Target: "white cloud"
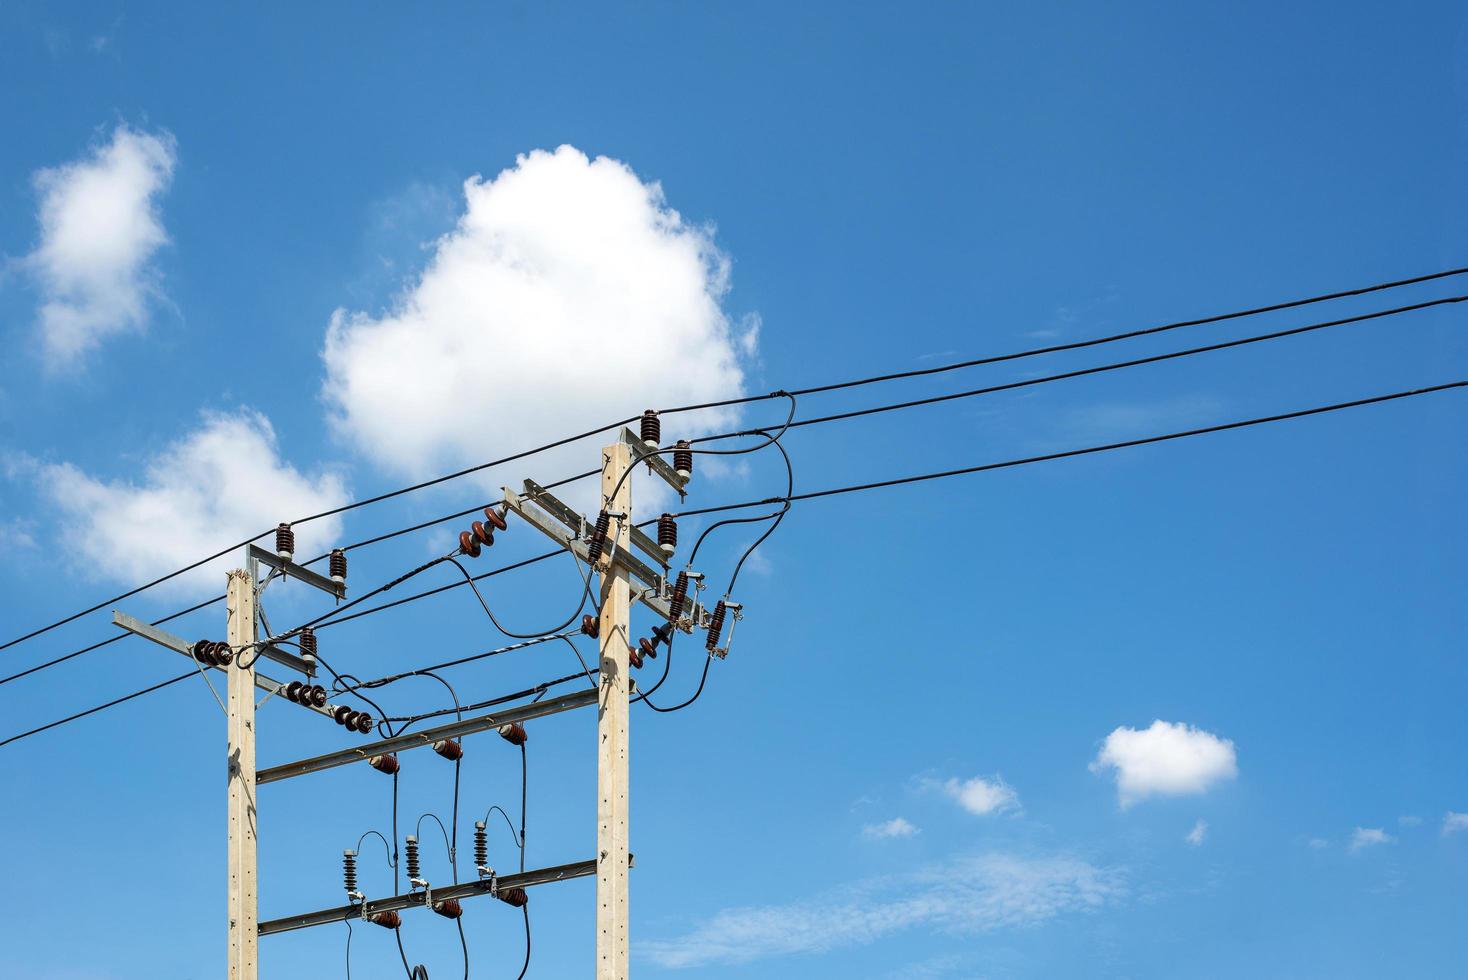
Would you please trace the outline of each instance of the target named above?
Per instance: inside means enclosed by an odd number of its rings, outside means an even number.
[[[1115,768],[1120,805],[1125,808],[1150,795],[1188,795],[1201,793],[1220,780],[1233,778],[1238,774],[1234,742],[1182,723],[1173,723],[1157,720],[1146,730],[1119,727],[1110,734],[1090,768],[1095,773],[1111,766]]]
[[[885,822],[866,825],[862,831],[862,835],[869,839],[886,839],[911,837],[920,833],[920,829],[904,818],[899,816]]]
[[[172,135],[143,133],[123,125],[116,128],[110,140],[76,162],[36,172],[34,182],[40,198],[38,217],[41,243],[23,262],[38,283],[43,301],[38,316],[46,362],[52,369],[69,366],[112,334],[143,328],[150,298],[157,293],[157,272],[149,265],[153,255],[167,240],[156,199],[170,184],[175,162],[175,143]]]
[[[1468,813],[1448,811],[1445,815],[1442,826],[1442,834],[1446,836],[1458,832],[1468,830]]]
[[[1398,818],[1399,824],[1404,827],[1415,827],[1420,826],[1423,822],[1421,817],[1414,815],[1403,815]]]
[[[996,814],[1021,808],[1017,792],[997,775],[990,779],[975,777],[965,780],[951,778],[941,783],[931,783],[969,812],[976,815]]]
[[[1327,840],[1320,838],[1311,838],[1307,843],[1310,848],[1318,850],[1326,849],[1329,846]]]
[[[491,180],[471,179],[464,185],[466,209],[455,228],[440,239],[425,271],[382,317],[338,309],[331,319],[323,354],[327,376],[323,392],[338,431],[378,465],[408,479],[477,463],[649,408],[722,399],[742,393],[741,355],[752,355],[759,320],[749,319],[741,335],[720,306],[728,287],[729,262],[714,244],[711,230],[689,224],[667,205],[659,183],[643,183],[626,164],[564,146],[553,152],[533,151]],[[521,463],[485,485],[531,476],[543,482],[594,467],[604,436]],[[664,442],[732,425],[737,415],[730,408],[664,419]]]
[[[200,426],[147,461],[141,482],[97,480],[70,463],[32,463],[33,475],[63,519],[65,552],[90,576],[133,583],[163,574],[273,525],[344,504],[349,498],[340,478],[330,473],[307,477],[279,458],[273,427],[263,415],[245,410],[234,414],[206,414]],[[295,536],[298,555],[314,555],[337,543],[341,520],[332,516],[300,526]],[[222,586],[221,571],[240,565],[237,555],[229,555],[185,577],[188,582]]]
[[[1349,847],[1352,852],[1357,852],[1365,848],[1384,844],[1395,843],[1396,839],[1380,828],[1368,828],[1356,827],[1353,833]]]
[[[957,859],[908,874],[868,879],[806,900],[777,905],[725,909],[678,937],[638,943],[637,952],[658,966],[671,969],[746,963],[763,958],[822,952],[871,942],[917,927],[950,934],[969,934],[1034,924],[1066,913],[1099,909],[1123,895],[1122,873],[1072,858],[1030,859],[1001,853]]]
[[[1208,829],[1208,823],[1200,817],[1185,838],[1186,842],[1194,846],[1199,846],[1204,842]]]

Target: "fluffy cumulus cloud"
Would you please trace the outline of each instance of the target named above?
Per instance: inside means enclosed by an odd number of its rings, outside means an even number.
[[[235,414],[206,414],[200,426],[147,461],[141,481],[101,481],[69,463],[32,463],[28,467],[62,518],[60,526],[83,530],[67,534],[66,548],[82,568],[96,576],[134,584],[185,565],[277,523],[339,506],[349,499],[341,480],[332,474],[304,475],[280,458],[273,429],[265,416],[243,410]],[[297,550],[302,554],[322,552],[338,540],[340,520],[326,517],[297,529]],[[221,571],[239,563],[232,554],[193,573],[184,581],[222,586]]]
[[[1118,899],[1125,892],[1121,872],[1069,857],[1031,858],[1005,854],[989,854],[955,859],[908,874],[873,878],[808,899],[775,905],[734,908],[721,911],[676,937],[641,942],[635,952],[660,967],[673,969],[747,963],[760,959],[821,952],[870,943],[913,929],[961,935],[1034,925],[1065,914],[1098,909]]]
[[[1149,728],[1141,730],[1119,726],[1106,739],[1097,757],[1090,765],[1093,773],[1114,768],[1120,803],[1124,808],[1152,795],[1187,795],[1203,793],[1217,782],[1237,776],[1237,759],[1233,742],[1189,725],[1156,720]]]
[[[919,828],[903,817],[898,816],[888,821],[866,825],[862,831],[864,837],[875,840],[912,837],[921,832]]]
[[[112,334],[141,328],[146,320],[150,298],[157,293],[157,275],[150,263],[157,250],[167,241],[157,200],[171,182],[175,161],[175,143],[168,133],[151,134],[118,125],[109,140],[75,162],[39,171],[33,179],[39,196],[39,246],[24,260],[42,295],[38,317],[45,360],[54,369],[72,364]]]
[[[1442,826],[1442,835],[1448,835],[1468,830],[1468,813],[1448,811],[1445,815]]]
[[[975,777],[964,780],[951,778],[937,785],[942,792],[970,813],[981,816],[1001,813],[1021,808],[1017,792],[997,775],[991,778]]]
[[[453,230],[439,240],[423,274],[380,316],[337,310],[329,325],[323,354],[326,371],[324,394],[338,430],[366,456],[393,474],[413,478],[494,458],[649,408],[718,400],[742,393],[741,357],[752,353],[755,326],[740,327],[729,320],[721,305],[728,288],[729,264],[706,228],[689,223],[667,204],[660,184],[643,182],[626,164],[563,146],[553,152],[534,151],[489,181],[473,177],[464,186],[464,211]],[[594,448],[608,439],[601,435],[594,441],[542,456],[500,476],[500,482],[528,475],[544,482],[595,466]],[[735,422],[731,409],[665,419],[664,440],[721,428]]]
[[[1388,834],[1381,828],[1370,828],[1356,827],[1353,833],[1349,847],[1352,852],[1358,852],[1364,849],[1386,844],[1395,843],[1396,838]]]

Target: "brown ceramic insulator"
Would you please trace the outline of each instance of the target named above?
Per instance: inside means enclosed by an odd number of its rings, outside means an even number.
[[[670,611],[671,617],[674,621],[680,617],[687,596],[688,584],[688,576],[686,572],[680,572],[675,582],[670,601]]]
[[[582,616],[581,632],[589,637],[596,638],[599,634],[599,620],[593,616],[588,614]]]
[[[461,531],[459,537],[460,551],[472,558],[476,558],[480,556],[481,552],[481,547],[479,542],[470,531]]]
[[[631,667],[635,669],[641,669],[644,662],[641,651],[635,647],[629,647],[629,662]]]
[[[368,734],[372,732],[375,723],[372,717],[369,713],[363,712],[358,715],[355,730],[361,734]]]
[[[298,642],[303,657],[314,658],[317,652],[317,637],[313,627],[302,627],[298,636]]]
[[[342,549],[334,549],[329,555],[329,574],[332,581],[341,584],[345,584],[347,573],[347,559],[345,553]]]
[[[678,475],[686,480],[690,478],[693,471],[693,454],[689,443],[685,440],[678,440],[673,457],[675,470]]]
[[[500,726],[497,731],[504,739],[514,745],[524,745],[528,740],[528,733],[522,724],[512,722],[508,724]]]
[[[229,665],[233,660],[234,656],[233,651],[227,643],[219,641],[212,644],[212,652],[215,665],[222,667]]]
[[[708,629],[706,644],[706,648],[711,651],[717,648],[725,617],[725,604],[721,599],[716,607]]]
[[[434,752],[451,761],[456,761],[462,758],[463,750],[461,741],[452,739],[445,739],[433,743],[432,747]]]
[[[343,851],[343,864],[344,886],[349,895],[357,891],[356,851],[348,849]]]
[[[319,685],[313,685],[310,690],[310,695],[309,705],[319,708],[325,707],[327,702],[327,695],[325,689]]]
[[[657,654],[656,646],[650,638],[643,638],[639,640],[639,650],[644,657],[656,660]]]
[[[372,757],[369,760],[369,765],[373,768],[385,774],[391,775],[399,771],[399,763],[395,754],[386,754]]]
[[[494,542],[494,535],[493,528],[480,521],[475,521],[472,525],[473,534],[477,540],[486,546],[493,546]]]
[[[419,878],[421,873],[418,839],[413,835],[408,835],[405,839],[405,855],[406,871],[409,879]]]
[[[438,914],[447,918],[456,919],[462,915],[462,907],[460,902],[455,899],[449,899],[436,902],[432,905],[433,911]]]
[[[507,530],[507,523],[504,514],[491,507],[485,507],[484,512],[487,523],[493,526],[495,530],[503,532]]]
[[[279,558],[288,561],[293,557],[295,546],[294,532],[290,525],[281,522],[276,529],[276,553]]]
[[[474,827],[474,859],[476,867],[487,868],[488,864],[487,830],[483,821],[476,821]]]
[[[526,892],[523,888],[510,888],[498,890],[496,897],[500,900],[513,907],[519,908],[525,906],[528,902],[528,896]]]
[[[339,705],[333,709],[332,716],[338,725],[345,725],[347,716],[353,713],[351,708],[345,705]]]
[[[295,703],[301,703],[303,688],[309,690],[309,686],[300,681],[292,681],[284,687],[284,694],[287,699]]]
[[[597,564],[602,554],[610,524],[610,516],[606,510],[601,510],[594,526],[588,545],[588,563],[593,566]]]
[[[191,646],[191,655],[197,662],[209,665],[213,664],[213,658],[212,641],[204,640],[198,640]]]
[[[398,929],[401,925],[401,917],[396,911],[388,910],[371,914],[368,920],[374,924],[389,929]]]
[[[640,436],[646,448],[655,449],[659,446],[661,433],[660,420],[656,412],[649,408],[642,415],[640,429]]]
[[[664,513],[659,517],[657,526],[658,534],[658,543],[662,552],[667,555],[673,554],[676,550],[678,534],[677,526],[673,515],[669,513]]]

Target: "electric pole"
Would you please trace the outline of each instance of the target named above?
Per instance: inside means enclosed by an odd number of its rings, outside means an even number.
[[[258,915],[255,698],[256,586],[253,570],[236,570],[229,572],[227,594],[227,643],[239,653],[227,670],[228,866],[229,980],[258,980]]]
[[[621,440],[604,448],[601,487],[603,512],[611,514],[617,525],[601,571],[599,636],[600,642],[600,699],[598,715],[598,804],[596,912],[597,980],[624,980],[628,975],[629,726],[630,618],[630,589],[625,565],[612,560],[629,546],[631,522],[631,446]]]

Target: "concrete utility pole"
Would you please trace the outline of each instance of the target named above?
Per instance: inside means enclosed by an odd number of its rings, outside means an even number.
[[[605,555],[600,588],[600,700],[598,718],[598,748],[597,919],[596,924],[597,980],[624,980],[628,975],[629,746],[630,590],[626,566]],[[601,487],[604,509],[615,517],[616,531],[607,551],[621,552],[629,547],[631,524],[631,478],[623,478],[631,464],[631,447],[623,440],[604,448]]]
[[[256,619],[255,577],[252,569],[229,572],[227,595],[227,642],[235,652],[234,662],[227,667],[228,853],[228,896],[229,980],[258,980],[258,916],[255,699]]]

